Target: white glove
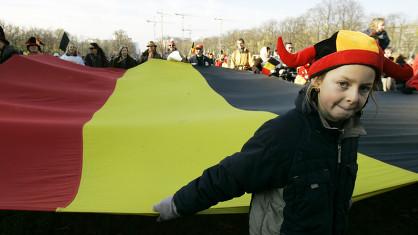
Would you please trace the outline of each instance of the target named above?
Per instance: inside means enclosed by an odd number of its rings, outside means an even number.
[[[177,210],[173,200],[173,196],[169,196],[153,206],[153,210],[160,213],[160,215],[157,219],[158,222],[174,219],[180,217],[180,216],[177,212]]]
[[[182,60],[182,58],[179,52],[180,51],[174,51],[168,55],[167,60],[168,61],[174,61],[181,62]]]

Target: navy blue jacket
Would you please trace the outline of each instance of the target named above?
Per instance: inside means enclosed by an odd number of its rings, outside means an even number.
[[[281,116],[268,121],[259,128],[254,135],[243,147],[241,151],[226,158],[216,165],[205,170],[202,175],[185,186],[175,193],[173,201],[180,215],[189,215],[208,208],[222,201],[241,196],[245,193],[256,193],[275,188],[283,188],[283,198],[286,204],[283,214],[284,218],[280,232],[287,235],[298,234],[316,234],[320,235],[343,234],[346,228],[349,207],[357,173],[357,161],[358,133],[344,133],[340,130],[325,127],[316,109],[304,101],[304,91],[302,90],[296,102],[296,108]],[[320,183],[320,188],[313,185]],[[363,128],[352,128],[358,130]]]

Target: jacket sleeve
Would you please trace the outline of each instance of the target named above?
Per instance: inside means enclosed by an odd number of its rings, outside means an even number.
[[[84,62],[86,66],[92,66],[92,62],[91,58],[89,54],[88,53],[85,57],[85,58]]]
[[[380,45],[382,48],[383,49],[387,48],[390,43],[390,39],[386,31],[384,31],[381,36],[381,39],[379,36],[379,41]]]
[[[242,195],[246,192],[249,193],[261,191],[270,188],[280,187],[284,182],[287,174],[287,170],[286,166],[289,160],[284,151],[279,153],[284,145],[277,143],[277,134],[280,130],[279,120],[277,118],[269,121],[259,128],[255,134],[243,147],[241,151],[230,156],[221,161],[220,163],[205,170],[201,176],[192,181],[187,185],[180,189],[174,196],[174,200],[177,210],[180,215],[189,215],[208,208],[216,204],[221,201],[225,201]]]

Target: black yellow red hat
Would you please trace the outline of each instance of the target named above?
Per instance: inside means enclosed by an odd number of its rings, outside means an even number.
[[[278,38],[277,47],[277,52],[283,62],[290,67],[296,67],[310,64],[308,72],[309,77],[312,78],[322,74],[339,66],[351,64],[360,64],[369,66],[375,69],[378,76],[383,73],[390,77],[400,80],[408,80],[413,75],[412,68],[408,65],[399,65],[384,57],[383,53],[376,40],[361,32],[345,30],[340,30],[332,35],[330,38],[326,39],[293,54],[286,50],[281,37]]]

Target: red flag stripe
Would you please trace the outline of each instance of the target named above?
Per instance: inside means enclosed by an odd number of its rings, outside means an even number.
[[[82,130],[83,126],[97,110],[101,108],[115,88],[116,80],[123,75],[123,70],[99,69],[85,67],[61,60],[51,56],[15,56],[4,64],[0,65],[0,156],[2,164],[0,168],[0,209],[25,210],[43,210],[52,211],[59,207],[64,207],[70,203],[76,195],[81,175],[82,159]]]

